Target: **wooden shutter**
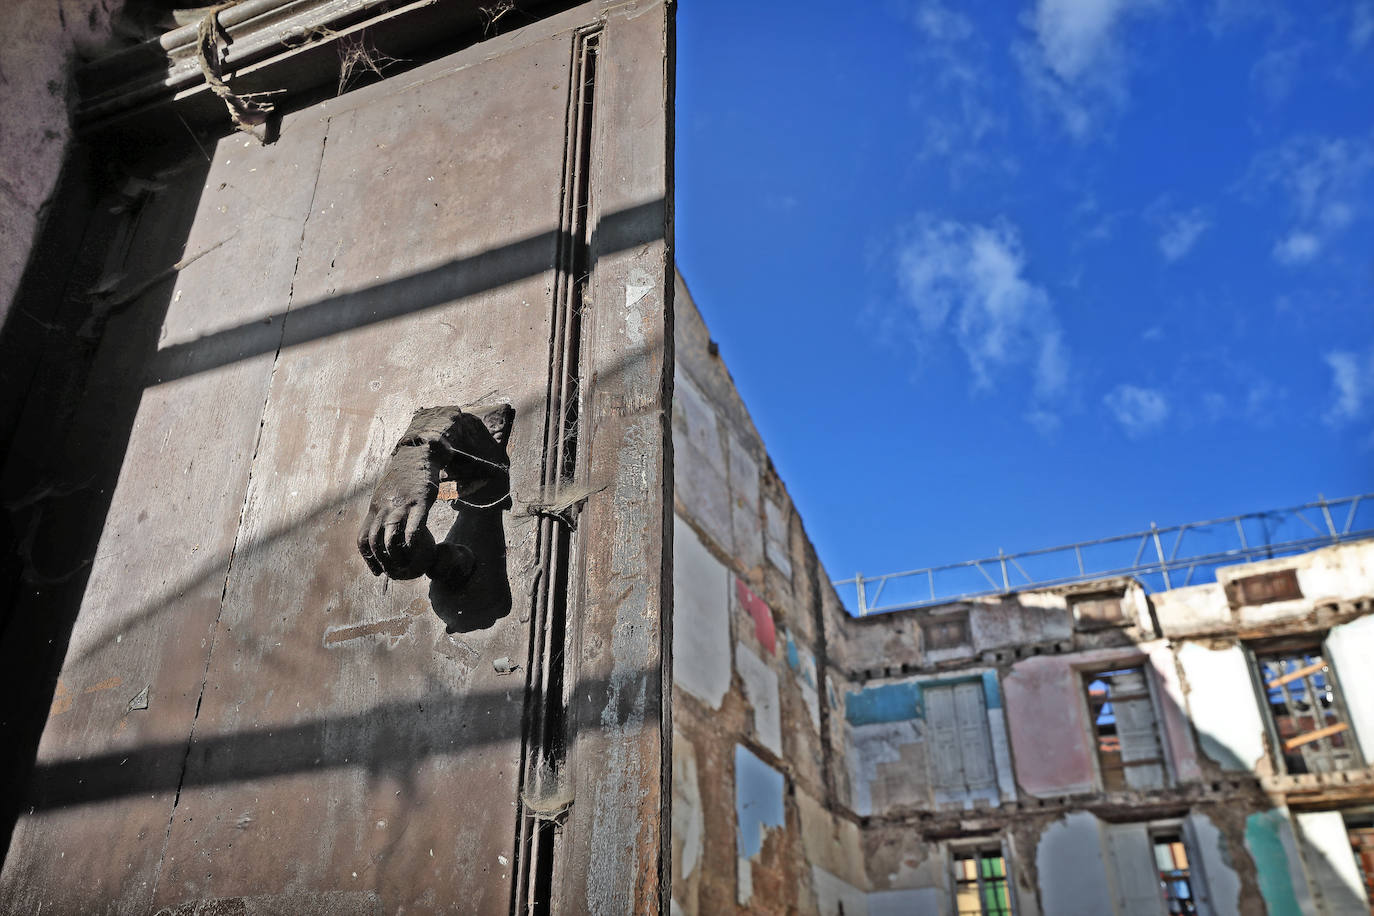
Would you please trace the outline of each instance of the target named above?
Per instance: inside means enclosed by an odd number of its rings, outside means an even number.
[[[956,712],[958,718],[961,754],[966,785],[971,790],[982,790],[995,787],[996,779],[986,713],[985,701],[981,682],[965,682],[953,687]]]
[[[949,687],[936,687],[923,692],[925,697],[927,726],[930,734],[931,783],[934,789],[948,791],[961,791],[965,785],[960,744],[960,732],[953,693]]]
[[[1144,824],[1105,824],[1104,828],[1109,860],[1116,890],[1117,916],[1160,916],[1164,911],[1164,904],[1154,863],[1153,852],[1148,832]]]
[[[985,790],[996,785],[984,698],[980,682],[966,682],[949,686],[933,687],[923,691],[929,737],[932,788],[938,791],[959,793],[970,790]]]
[[[1112,701],[1121,747],[1127,785],[1133,789],[1149,789],[1163,787],[1162,755],[1157,726],[1146,680],[1142,671],[1134,671],[1112,677],[1112,694],[1143,695],[1135,699]],[[1134,761],[1160,761],[1152,764],[1131,765]]]

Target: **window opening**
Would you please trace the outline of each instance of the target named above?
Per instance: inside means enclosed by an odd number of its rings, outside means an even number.
[[[1000,848],[958,851],[954,852],[954,865],[956,909],[958,916],[1012,916],[1005,860]]]
[[[1330,666],[1323,657],[1319,646],[1256,654],[1256,660],[1286,772],[1293,774],[1328,772],[1358,767],[1361,763]]]
[[[1181,833],[1171,831],[1157,833],[1152,836],[1154,855],[1160,883],[1168,914],[1194,914],[1198,912],[1193,892],[1190,866],[1186,848]]]
[[[1148,683],[1142,667],[1131,667],[1092,673],[1085,676],[1088,702],[1104,789],[1109,790],[1161,788],[1164,784],[1163,755]]]
[[[1120,592],[1092,593],[1069,597],[1069,601],[1075,620],[1076,627],[1083,630],[1125,625],[1131,623],[1125,613],[1123,601],[1124,595]]]

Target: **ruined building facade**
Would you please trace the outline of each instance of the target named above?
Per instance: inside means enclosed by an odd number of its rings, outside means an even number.
[[[673,799],[673,908],[684,915],[738,912],[944,916],[1015,913],[1019,916],[1155,916],[1162,913],[1368,915],[1374,876],[1374,602],[1374,541],[1354,541],[1291,557],[1221,568],[1216,582],[1148,594],[1136,580],[1120,577],[854,619],[842,608],[686,287],[679,281],[676,302]]]

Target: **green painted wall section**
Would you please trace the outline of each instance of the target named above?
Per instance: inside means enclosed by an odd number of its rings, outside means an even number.
[[[1303,916],[1292,882],[1288,859],[1281,831],[1289,829],[1288,820],[1283,812],[1275,811],[1252,813],[1246,820],[1245,844],[1255,864],[1260,891],[1270,916]]]

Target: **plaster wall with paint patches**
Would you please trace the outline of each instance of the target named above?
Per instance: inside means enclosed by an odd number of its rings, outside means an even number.
[[[844,671],[834,674],[843,700],[852,809],[860,815],[870,902],[882,900],[887,912],[954,913],[961,877],[972,861],[1017,914],[1369,913],[1374,803],[1373,681],[1362,673],[1374,645],[1374,543],[1362,541],[1219,570],[1217,582],[1153,594],[1131,579],[1104,579],[1071,587],[1027,591],[841,622]]]
[[[854,619],[842,608],[681,277],[676,296],[673,864],[673,909],[686,913],[1051,914],[1369,914],[1367,884],[1374,855],[1374,682],[1360,676],[1362,658],[1374,656],[1374,543],[1358,542],[1219,570],[1216,582],[1152,594],[1132,578],[1110,578]]]
[[[865,913],[868,889],[862,849],[860,817],[847,803],[851,782],[844,753],[843,701],[831,674],[844,612],[685,284],[679,276],[675,299],[676,362],[673,425],[675,485],[674,569],[673,906],[681,914],[740,912]]]

